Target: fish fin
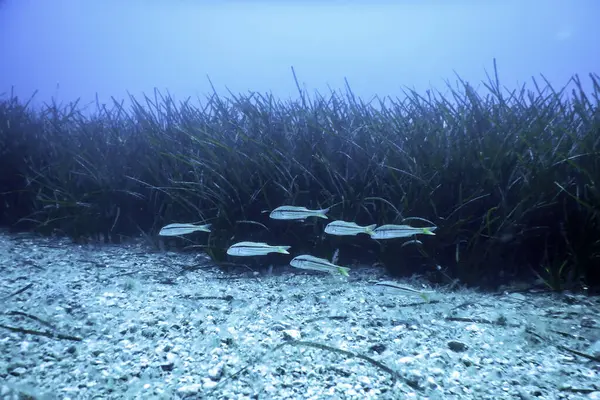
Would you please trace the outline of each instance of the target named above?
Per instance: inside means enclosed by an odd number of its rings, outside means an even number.
[[[319,210],[316,216],[324,219],[328,219],[327,215],[326,215],[329,211],[331,207],[330,207],[323,209]]]
[[[211,229],[212,224],[207,224],[202,227],[201,226],[201,230],[206,232],[210,232],[210,227]]]
[[[291,254],[287,251],[292,247],[290,246],[281,246],[278,248],[278,252],[282,254]]]

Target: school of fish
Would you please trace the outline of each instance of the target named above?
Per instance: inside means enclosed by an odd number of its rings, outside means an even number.
[[[407,225],[388,224],[377,227],[376,224],[361,226],[351,221],[336,220],[328,223],[323,231],[329,235],[342,236],[355,236],[361,234],[369,235],[373,240],[384,240],[400,238],[413,238],[403,244],[422,244],[419,240],[414,239],[415,235],[427,235],[432,236],[437,227],[433,226],[420,228]],[[296,268],[349,276],[350,268],[335,264],[337,256],[337,251],[332,261],[307,254],[296,256],[290,261],[290,265]],[[266,255],[270,253],[290,254],[288,250],[292,246],[280,245],[272,245],[261,242],[242,241],[233,244],[227,250],[227,254],[231,256],[248,257]],[[327,213],[331,208],[312,210],[305,207],[284,205],[271,210],[269,217],[275,220],[289,220],[304,221],[308,218],[314,217],[328,220]],[[211,223],[200,225],[189,223],[173,223],[163,227],[159,232],[159,236],[180,236],[198,232],[210,232]]]

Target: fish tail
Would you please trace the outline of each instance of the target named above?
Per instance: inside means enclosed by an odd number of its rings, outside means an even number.
[[[284,254],[291,254],[286,250],[288,250],[292,247],[290,246],[279,246],[277,250],[279,253]]]
[[[372,235],[374,234],[374,230],[377,226],[377,224],[374,224],[367,226],[365,232],[366,233],[370,235]]]
[[[432,230],[432,228],[422,228],[423,230],[423,234],[430,235],[435,235],[435,234]]]
[[[347,277],[349,276],[348,272],[350,269],[351,268],[343,267],[337,267],[338,272],[342,275]]]
[[[317,211],[316,216],[324,219],[328,219],[327,214],[328,211],[329,213],[330,207],[328,207],[328,208]]]

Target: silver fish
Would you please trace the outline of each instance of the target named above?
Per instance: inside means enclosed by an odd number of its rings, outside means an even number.
[[[317,217],[325,219],[329,219],[326,215],[330,208],[323,209],[319,210],[310,210],[305,207],[293,206],[280,206],[275,209],[270,213],[269,217],[273,219],[284,220],[304,220],[308,217]]]
[[[344,276],[349,276],[348,272],[351,268],[336,265],[327,260],[328,259],[319,258],[309,255],[301,255],[296,257],[290,261],[290,265],[297,268],[311,270],[326,272],[333,274],[338,273]]]
[[[191,223],[173,223],[163,227],[159,232],[159,236],[177,236],[189,234],[198,231],[206,232],[210,232],[211,224],[200,225],[196,225]]]
[[[412,227],[408,225],[394,225],[390,224],[388,225],[383,225],[374,229],[372,235],[371,233],[371,238],[376,239],[387,239],[409,237],[419,234],[428,235],[436,235],[432,232],[438,227],[432,227],[418,228]]]
[[[348,222],[339,220],[329,223],[325,228],[325,232],[331,235],[344,236],[353,236],[358,234],[363,233],[371,235],[376,227],[376,224],[365,226],[360,226],[353,222]]]
[[[429,302],[431,299],[431,295],[435,293],[435,291],[420,291],[412,288],[408,286],[397,284],[395,282],[387,281],[381,281],[383,282],[378,282],[374,285],[386,289],[391,292],[397,294],[405,294],[410,295],[417,296],[421,297],[424,301]]]
[[[272,252],[284,254],[290,254],[287,250],[291,248],[291,246],[272,246],[265,243],[260,242],[256,242],[242,241],[234,244],[228,248],[227,253],[228,255],[237,256],[252,256],[265,255]]]

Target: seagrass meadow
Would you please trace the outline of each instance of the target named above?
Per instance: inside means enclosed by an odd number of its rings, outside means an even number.
[[[115,242],[140,234],[154,241],[161,226],[174,222],[212,223],[211,233],[198,233],[175,240],[179,248],[208,253],[217,265],[239,264],[224,252],[235,241],[250,240],[291,246],[290,255],[272,255],[251,260],[257,264],[286,264],[295,254],[308,253],[329,259],[338,248],[340,265],[376,264],[396,275],[421,274],[438,283],[458,280],[463,284],[490,287],[516,279],[540,279],[553,290],[600,289],[600,113],[600,76],[590,73],[591,90],[585,90],[577,75],[563,88],[555,88],[542,77],[514,91],[503,88],[495,73],[477,87],[462,80],[440,92],[406,90],[401,97],[365,100],[354,95],[348,85],[344,92],[310,95],[300,88],[297,99],[281,100],[270,94],[212,95],[200,100],[177,101],[161,92],[125,103],[116,100],[110,105],[97,104],[92,111],[76,102],[65,105],[51,103],[38,108],[10,93],[0,100],[0,224],[15,230],[65,235],[81,241],[91,237]],[[405,239],[378,241],[365,236],[341,237],[323,235],[324,224],[333,220],[353,221],[359,224],[400,224],[407,217],[425,218],[438,226],[434,236],[424,237],[421,245],[404,245]],[[318,208],[330,207],[329,220],[309,219],[303,222],[268,220],[269,211],[284,204]]]

